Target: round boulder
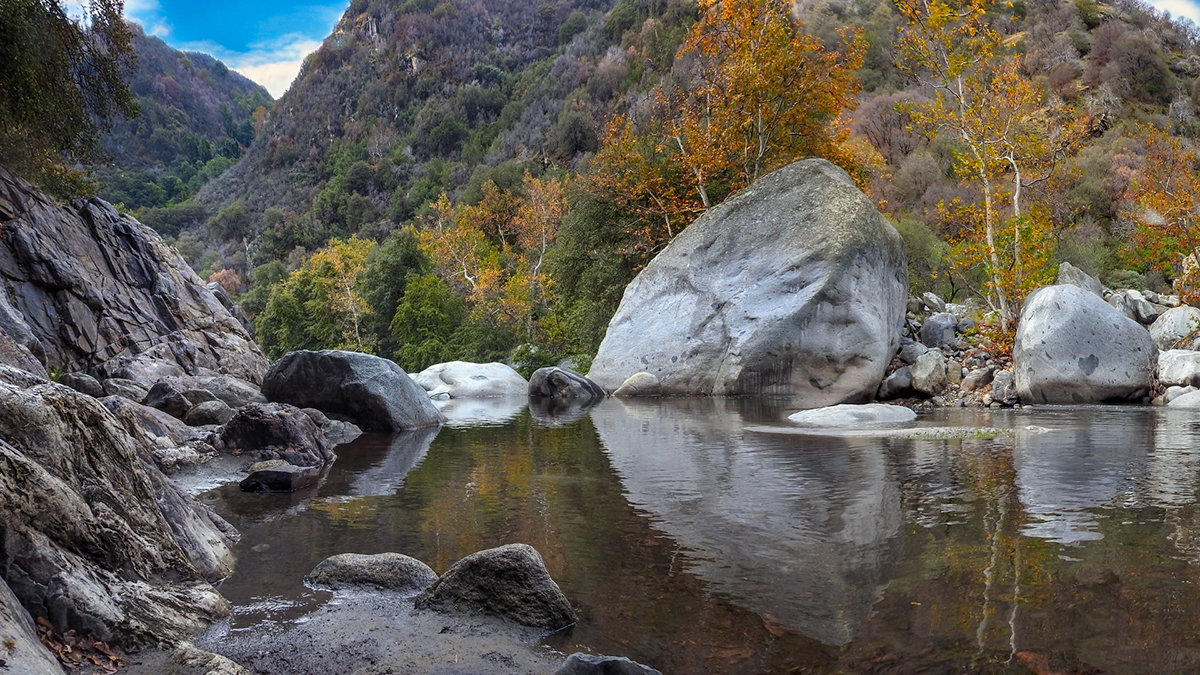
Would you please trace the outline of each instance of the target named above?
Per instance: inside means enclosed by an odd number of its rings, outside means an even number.
[[[1161,314],[1150,326],[1149,330],[1155,346],[1161,350],[1187,349],[1193,350],[1200,346],[1200,310],[1187,304],[1169,309]]]
[[[1025,302],[1015,339],[1013,352],[1016,393],[1023,403],[1090,403],[1139,401],[1149,393],[1157,351],[1147,330],[1086,290],[1074,285],[1055,285],[1037,289]]]
[[[773,172],[709,211],[680,233],[628,286],[587,375],[607,391],[615,390],[632,374],[645,371],[658,377],[664,395],[782,394],[796,397],[805,405],[818,406],[872,398],[895,352],[906,307],[907,267],[900,236],[844,171],[824,160],[808,158]]]
[[[188,410],[183,419],[184,423],[190,426],[196,426],[219,425],[224,424],[232,419],[234,412],[226,403],[220,400],[214,400],[200,403]]]
[[[458,361],[432,365],[412,378],[432,397],[445,393],[452,399],[465,398],[524,396],[528,388],[528,382],[515,370],[507,365],[497,362],[482,364]]]
[[[316,466],[332,462],[335,458],[332,447],[321,430],[311,418],[301,410],[290,405],[275,403],[262,404],[258,403],[244,406],[235,412],[234,416],[219,431],[220,441],[226,449],[242,451],[259,460],[282,459],[296,466]]]
[[[866,424],[909,423],[916,418],[916,413],[911,409],[901,406],[876,403],[866,404],[840,404],[828,407],[794,413],[787,418],[792,422],[806,426],[825,427],[851,427]]]
[[[570,655],[561,667],[553,675],[662,675],[661,671],[633,661],[625,657],[596,655],[577,652]]]
[[[368,354],[336,350],[316,351],[303,350],[288,353],[271,367],[264,379],[262,392],[269,400],[303,407],[312,407],[331,415],[349,420],[365,430],[393,431],[439,425],[442,419],[426,392],[392,361]]]
[[[603,400],[606,396],[605,390],[589,378],[569,370],[556,367],[546,367],[535,371],[529,380],[528,395],[536,399],[553,399],[556,403],[587,405]]]
[[[427,588],[437,581],[438,575],[423,562],[402,554],[389,552],[372,555],[349,553],[334,555],[322,561],[304,578],[306,583],[332,589],[339,589],[364,586],[415,594]]]
[[[957,333],[958,319],[954,314],[945,312],[931,314],[922,325],[920,331],[920,342],[928,347],[937,348],[954,342]]]
[[[423,609],[457,609],[499,616],[523,625],[556,631],[577,621],[573,609],[545,568],[542,558],[534,548],[525,544],[510,544],[474,553],[458,561],[430,587],[416,598],[416,607]]]
[[[613,397],[626,397],[657,396],[661,394],[661,383],[653,374],[643,371],[632,375],[613,392]]]
[[[1158,377],[1160,384],[1165,387],[1174,386],[1200,386],[1200,352],[1189,350],[1178,350],[1174,349],[1161,352],[1158,356]]]

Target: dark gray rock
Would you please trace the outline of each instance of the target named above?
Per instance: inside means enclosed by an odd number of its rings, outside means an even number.
[[[912,366],[903,366],[886,377],[881,383],[876,397],[881,400],[891,400],[913,396],[918,392],[913,388],[912,373]]]
[[[327,439],[335,445],[350,442],[362,434],[362,430],[355,424],[341,420],[331,419],[322,412],[314,408],[302,408],[303,412],[309,416],[324,433]]]
[[[0,640],[4,644],[0,654],[0,672],[11,673],[18,675],[62,675],[64,671],[50,651],[41,644],[33,620],[1,577],[0,580]]]
[[[213,400],[199,403],[187,411],[183,418],[184,423],[190,426],[223,425],[232,419],[235,411],[224,402],[219,400]]]
[[[180,640],[229,612],[229,605],[209,583],[230,574],[234,560],[230,547],[237,533],[206,507],[184,494],[153,464],[154,439],[146,433],[131,434],[98,400],[9,367],[0,366],[0,530],[3,540],[3,579],[30,614],[47,617],[59,632],[74,629],[119,647],[132,649]]]
[[[662,675],[661,671],[633,661],[625,657],[593,655],[577,652],[569,656],[563,666],[556,671],[554,675]]]
[[[0,363],[24,370],[44,379],[48,379],[48,374],[44,366],[29,349],[17,342],[2,330],[0,330]]]
[[[45,352],[41,342],[32,330],[21,313],[9,301],[6,293],[0,287],[0,334],[6,335],[15,343],[23,348],[40,363],[45,359]]]
[[[311,466],[304,467],[288,464],[254,471],[240,482],[239,486],[243,491],[252,492],[279,492],[288,493],[316,485],[320,481],[321,473],[319,468]]]
[[[1098,297],[1103,298],[1104,289],[1100,281],[1078,268],[1065,261],[1059,264],[1058,274],[1056,284],[1070,284],[1078,286],[1092,293]]]
[[[143,404],[163,411],[181,420],[194,406],[207,401],[217,401],[217,397],[207,390],[190,387],[188,382],[182,378],[172,377],[158,382],[151,387],[142,402]]]
[[[953,343],[957,333],[958,318],[954,314],[943,312],[930,315],[921,326],[920,335],[920,342],[929,348],[936,348]]]
[[[270,400],[319,409],[329,415],[349,420],[365,430],[393,431],[439,425],[442,418],[423,389],[392,361],[371,355],[344,351],[329,350],[325,351],[298,351],[287,354],[273,365],[264,380],[263,393]]]
[[[682,231],[628,286],[587,375],[605,390],[614,390],[635,372],[648,372],[659,378],[664,395],[783,394],[813,407],[872,398],[896,350],[905,309],[907,268],[900,236],[844,171],[824,160],[802,160],[769,174],[713,209]]]
[[[95,398],[100,398],[105,395],[102,386],[98,380],[91,376],[84,373],[65,373],[58,378],[58,382],[79,392]]]
[[[369,586],[385,590],[416,594],[426,589],[438,580],[438,575],[425,563],[402,554],[389,552],[372,555],[348,553],[331,556],[320,563],[305,578],[305,583],[333,589]]]
[[[533,547],[525,544],[509,544],[470,555],[458,561],[429,588],[416,598],[416,606],[422,609],[453,610],[483,613],[502,617],[523,625],[556,631],[577,621],[573,609],[547,571],[541,557]]]
[[[249,404],[237,410],[232,419],[221,428],[219,434],[222,446],[227,451],[240,451],[257,460],[283,459],[296,466],[320,466],[334,461],[333,447],[321,430],[306,413],[294,406],[277,403]]]
[[[1149,394],[1157,353],[1149,332],[1135,321],[1124,316],[1090,292],[1073,285],[1056,285],[1041,288],[1030,294],[1023,307],[1014,342],[1013,357],[1017,395],[1023,403],[1089,403],[1139,401]]]
[[[150,229],[98,199],[76,201],[63,207],[5,169],[0,167],[0,202],[6,204],[0,250],[0,293],[44,350],[44,364],[55,370],[84,370],[98,377],[129,376],[155,360],[173,364],[181,373],[197,374],[205,369],[234,375],[250,381],[260,381],[269,364],[242,325],[210,291],[181,256]],[[21,341],[8,323],[3,331]],[[145,379],[131,377],[148,385],[161,378]]]
[[[563,406],[569,406],[573,404],[586,406],[597,403],[607,397],[604,389],[591,379],[574,372],[556,367],[546,367],[536,371],[530,376],[528,394],[533,399],[549,399]]]
[[[102,386],[106,396],[119,396],[141,404],[150,389],[140,384],[136,381],[122,378],[108,378],[102,381]]]
[[[140,404],[120,396],[108,396],[99,400],[132,435],[141,432],[149,434],[152,438],[161,439],[160,446],[172,445],[178,446],[196,441],[209,442],[212,436],[210,432],[194,428],[161,410]]]
[[[905,363],[911,365],[916,362],[917,358],[931,349],[920,342],[902,336],[897,356]]]
[[[179,378],[180,382],[184,384],[186,389],[200,389],[208,392],[231,408],[239,408],[250,403],[264,403],[268,402],[258,386],[244,380],[228,375],[219,375],[215,376],[190,376]]]
[[[975,320],[968,317],[959,319],[956,329],[959,334],[969,334],[977,328],[977,323]]]

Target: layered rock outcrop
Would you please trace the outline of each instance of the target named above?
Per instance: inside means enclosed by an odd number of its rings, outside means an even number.
[[[825,160],[803,160],[766,176],[697,220],[677,237],[629,284],[587,376],[609,391],[615,390],[631,375],[644,371],[658,378],[663,394],[731,395],[736,394],[786,394],[808,408],[872,398],[897,347],[906,305],[907,271],[900,237],[845,172]]]
[[[61,206],[0,166],[0,330],[41,359],[46,366],[59,371],[88,371],[99,377],[121,376],[151,384],[161,375],[201,374],[220,371],[258,384],[269,364],[246,330],[173,248],[167,247],[156,233],[98,198]]]

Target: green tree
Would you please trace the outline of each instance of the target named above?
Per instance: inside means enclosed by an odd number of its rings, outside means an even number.
[[[69,161],[87,159],[97,154],[99,136],[115,115],[133,116],[137,107],[122,74],[135,60],[129,29],[122,16],[123,0],[88,0],[81,18],[69,17],[65,4],[56,0],[0,0],[0,161],[59,195],[71,195],[81,192],[85,183],[81,174],[70,168]]]

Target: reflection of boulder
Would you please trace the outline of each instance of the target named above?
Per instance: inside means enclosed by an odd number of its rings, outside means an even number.
[[[553,398],[530,398],[528,402],[531,415],[534,421],[544,426],[562,426],[578,420],[587,414],[596,404],[592,402],[585,403],[573,402],[565,403]]]
[[[520,396],[514,397],[467,398],[461,399],[455,398],[433,401],[434,405],[444,417],[447,425],[500,425],[506,423],[517,415],[526,407],[528,400],[523,390]]]
[[[425,456],[433,440],[439,433],[439,427],[428,427],[395,434],[390,437],[389,446],[379,459],[354,474],[350,484],[347,488],[340,488],[345,494],[355,496],[373,496],[394,494],[403,484],[407,475]],[[355,446],[348,446],[343,453],[345,457],[344,465],[354,461]]]
[[[1187,506],[1195,503],[1197,491],[1200,487],[1200,448],[1195,445],[1196,420],[1192,411],[1168,410],[1155,411],[1153,452],[1147,454],[1146,483],[1146,498],[1149,503],[1158,506]]]
[[[902,516],[898,485],[886,457],[872,441],[834,438],[806,438],[802,451],[790,437],[744,433],[742,415],[733,409],[737,402],[718,399],[653,399],[625,401],[610,399],[591,411],[592,420],[633,506],[651,513],[656,526],[689,552],[688,569],[717,591],[753,612],[770,614],[785,625],[828,644],[841,645],[852,639],[867,617],[883,583],[884,568],[897,553]]]
[[[1019,428],[1016,433],[1013,460],[1019,497],[1028,520],[1022,531],[1025,535],[1062,543],[1103,539],[1092,510],[1101,506],[1115,504],[1131,483],[1131,479],[1141,475],[1148,453],[1147,439],[1153,434],[1143,410],[1112,408],[1080,408],[1073,411],[1072,427],[1049,431],[1039,428]],[[1112,420],[1114,414],[1129,418],[1116,425]]]

